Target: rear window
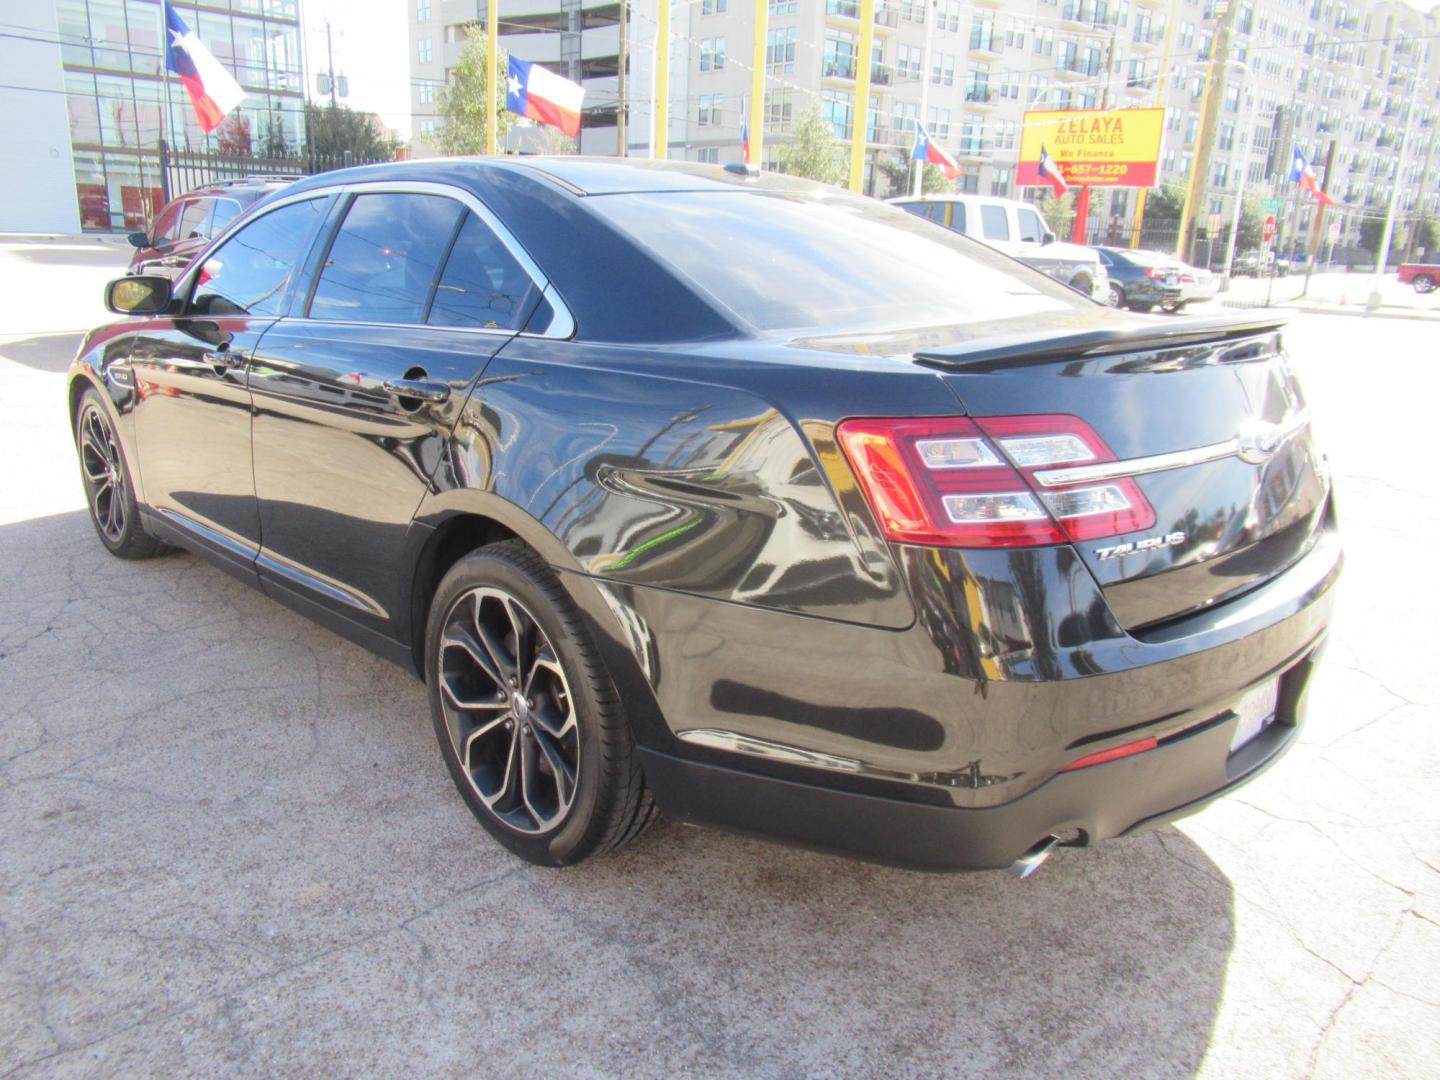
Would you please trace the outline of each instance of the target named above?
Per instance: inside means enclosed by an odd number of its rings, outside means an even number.
[[[627,233],[742,322],[759,330],[838,329],[895,329],[1017,317],[1043,312],[1090,309],[1094,306],[1070,290],[970,240],[917,219],[897,207],[842,193],[820,198],[782,193],[669,192],[609,195],[585,200],[590,208]]]

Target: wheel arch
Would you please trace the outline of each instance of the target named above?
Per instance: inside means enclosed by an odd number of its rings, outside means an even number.
[[[535,551],[559,576],[561,583],[581,612],[625,704],[637,741],[650,745],[668,745],[670,739],[649,679],[636,654],[635,633],[626,627],[598,585],[563,544],[524,509],[495,494],[463,488],[428,497],[415,519],[423,535],[415,559],[411,593],[409,651],[414,672],[424,679],[426,631],[435,591],[447,571],[463,556],[486,545],[516,539]]]

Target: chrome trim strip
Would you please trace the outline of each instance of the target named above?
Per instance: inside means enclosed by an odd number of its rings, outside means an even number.
[[[1245,441],[1241,435],[1226,441],[1186,450],[1099,464],[1037,471],[1033,477],[1043,488],[1136,476],[1206,463],[1239,455]],[[1292,415],[1276,427],[1273,436],[1275,449],[1305,428],[1310,422],[1309,410],[1304,410]]]
[[[852,773],[862,773],[867,771],[863,763],[855,759],[813,751],[717,729],[691,729],[676,733],[679,739],[690,744],[711,749],[740,753],[789,763]]]
[[[192,286],[190,279],[205,257],[215,250],[241,228],[284,206],[311,199],[351,194],[399,193],[440,195],[458,201],[488,225],[554,308],[556,316],[543,334],[529,334],[521,332],[488,330],[484,328],[432,326],[428,324],[389,324],[345,321],[350,326],[403,325],[409,328],[472,332],[552,339],[567,338],[575,333],[574,317],[540,268],[510,231],[490,209],[471,193],[457,186],[429,181],[398,180],[382,180],[326,185],[279,197],[265,205],[263,213],[248,217],[243,214],[197,256],[191,268],[176,284],[183,283],[186,295]],[[177,287],[176,296],[183,291]]]

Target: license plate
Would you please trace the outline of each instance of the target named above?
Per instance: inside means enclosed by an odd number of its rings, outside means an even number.
[[[1233,752],[1256,737],[1275,719],[1278,696],[1278,678],[1249,692],[1232,708],[1238,719],[1229,750]]]

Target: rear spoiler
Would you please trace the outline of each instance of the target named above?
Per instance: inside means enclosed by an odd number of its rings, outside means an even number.
[[[1270,311],[1172,319],[1162,322],[1138,321],[1133,325],[1109,329],[1041,332],[994,338],[978,338],[972,343],[914,353],[914,360],[922,365],[950,370],[982,371],[1061,359],[1078,359],[1111,354],[1168,349],[1200,344],[1213,344],[1252,336],[1280,329],[1290,318],[1288,313]]]

